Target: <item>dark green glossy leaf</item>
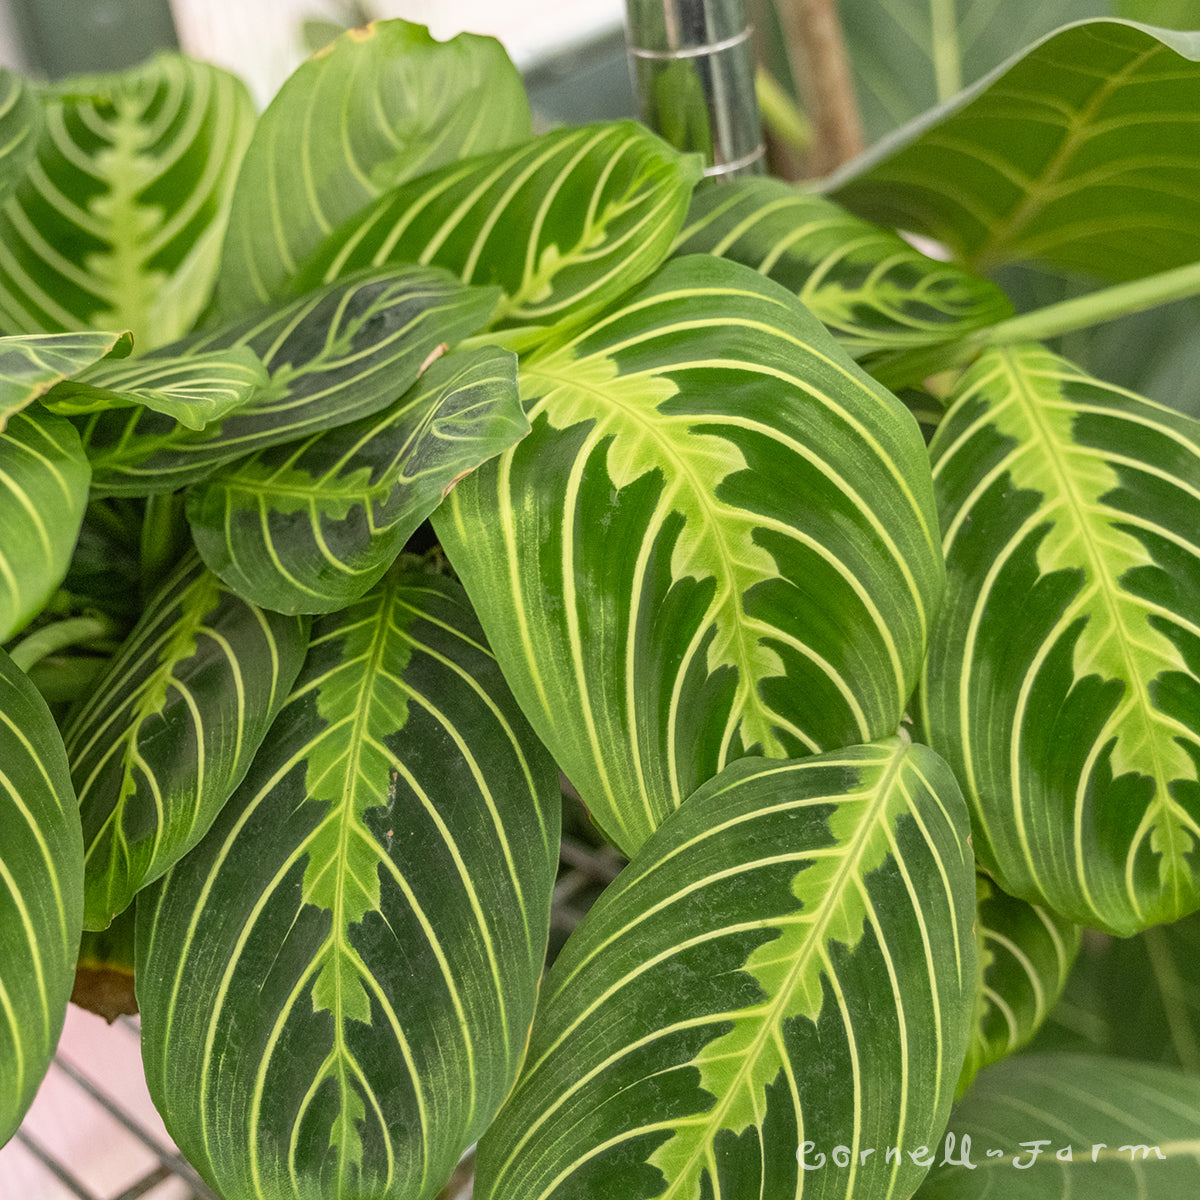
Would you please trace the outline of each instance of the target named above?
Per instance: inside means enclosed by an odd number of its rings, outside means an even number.
[[[37,142],[43,126],[42,110],[35,94],[21,78],[7,69],[0,67],[0,202],[5,198],[24,174],[36,151]]]
[[[1060,1200],[1071,1195],[1095,1200],[1178,1200],[1195,1195],[1200,1185],[1200,1145],[1195,1134],[1200,1122],[1200,1079],[1146,1064],[1071,1055],[1020,1056],[990,1066],[952,1114],[950,1125],[955,1144],[944,1143],[941,1160],[914,1200]],[[972,1165],[961,1165],[964,1153]]]
[[[0,1147],[13,1134],[33,1098],[57,1044],[71,991],[81,927],[83,852],[79,820],[62,741],[43,699],[7,655],[0,649]]]
[[[45,131],[38,144],[36,158],[0,212],[0,324],[6,331],[32,333],[89,328],[132,329],[140,350],[162,344],[186,334],[205,305],[216,269],[232,184],[254,121],[253,103],[241,82],[216,67],[165,54],[123,73],[67,81],[45,95]]]
[[[823,327],[785,289],[740,265],[705,255],[674,260],[589,331],[547,346],[521,363],[521,388],[533,431],[524,441],[461,483],[434,516],[435,530],[468,591],[522,708],[605,832],[629,854],[701,783],[740,755],[796,756],[894,733],[919,671],[928,623],[940,599],[942,572],[925,448],[912,417],[847,358]]]
[[[47,409],[65,415],[79,415],[114,407],[138,405],[166,415],[192,430],[199,430],[244,406],[268,381],[267,372],[255,353],[244,345],[225,349],[173,358],[158,357],[114,364],[102,364],[52,389],[44,399]]]
[[[83,823],[86,852],[85,927],[104,930],[140,888],[153,881],[199,841],[245,772],[303,662],[307,641],[307,621],[263,612],[237,597],[191,555],[181,563],[151,599],[135,627],[86,700],[73,711],[64,732]]]
[[[944,763],[927,748],[894,739],[795,761],[740,760],[713,779],[669,816],[573,933],[545,983],[525,1068],[516,1089],[480,1146],[475,1194],[480,1200],[537,1197],[541,1200],[695,1200],[700,1197],[907,1198],[924,1174],[922,1149],[940,1138],[967,1040],[974,982],[974,871],[962,794]],[[855,1168],[841,1171],[828,1162],[838,1146]]]
[[[1015,261],[1035,261],[1105,279],[1124,281],[1200,259],[1200,34],[1166,32],[1115,21],[1089,21],[1061,30],[1024,52],[950,102],[910,125],[830,179],[831,196],[869,219],[939,238],[980,270]]]
[[[487,1126],[512,1083],[526,1044],[546,942],[557,853],[559,805],[554,768],[521,719],[460,588],[450,580],[414,573],[391,575],[356,605],[315,623],[309,661],[250,773],[202,844],[139,901],[137,972],[147,1079],[173,1138],[219,1192],[230,1197],[429,1197],[438,1189],[467,1145]]]
[[[293,274],[328,234],[391,187],[464,157],[512,145],[530,137],[530,115],[520,77],[496,40],[465,34],[440,44],[421,26],[391,19],[347,32],[308,60],[286,82],[259,121],[237,183],[216,296],[218,311],[227,320],[285,294]]]
[[[286,612],[331,612],[347,606],[377,582],[414,532],[460,478],[522,438],[530,429],[518,398],[515,357],[506,351],[488,347],[439,358],[401,399],[380,413],[296,443],[270,448],[219,472],[189,494],[187,512],[196,544],[207,565],[241,595],[265,607]]]
[[[1046,1019],[1062,992],[1080,946],[1080,929],[1045,909],[1007,895],[981,873],[978,877],[978,913],[975,925],[979,970],[972,1034],[958,1089],[960,1095],[982,1068],[1010,1054],[1031,1040]]]
[[[14,413],[0,435],[0,644],[8,640],[36,615],[65,576],[87,504],[90,470],[76,431],[67,421],[43,411]]]
[[[951,764],[971,804],[977,855],[1005,890],[1080,923],[1127,935],[1155,922],[1174,920],[1200,906],[1197,866],[1200,801],[1200,423],[1098,382],[1039,347],[1028,345],[988,350],[965,377],[931,446],[949,580],[946,607],[933,635],[921,693],[926,736]]]
[[[62,380],[69,378],[108,356],[123,357],[131,348],[131,335],[103,332],[78,332],[59,334],[14,336],[0,338],[0,433],[12,414],[25,408]]]
[[[245,346],[263,362],[270,380],[245,406],[195,432],[166,415],[142,407],[104,411],[79,420],[99,494],[132,495],[170,491],[203,478],[217,467],[239,457],[371,415],[390,405],[416,381],[424,364],[445,345],[455,343],[485,324],[496,302],[497,289],[466,288],[441,270],[415,267],[363,272],[307,295],[279,309],[163,351],[161,357],[174,361],[185,354],[209,354]]]
[[[695,156],[683,156],[633,121],[560,129],[516,148],[455,164],[386,194],[329,237],[297,280],[298,288],[318,286],[358,267],[408,261],[444,266],[469,283],[500,284],[504,293],[495,317],[500,325],[554,325],[593,314],[649,275],[665,258],[683,220],[692,188],[701,175],[702,163]]]

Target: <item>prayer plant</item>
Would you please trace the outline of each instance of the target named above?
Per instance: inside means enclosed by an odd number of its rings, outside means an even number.
[[[1055,31],[808,191],[766,177],[716,186],[685,156],[631,121],[533,133],[520,79],[495,42],[386,21],[347,33],[300,68],[258,120],[240,83],[205,64],[165,56],[124,74],[39,87],[4,74],[0,134],[0,1075],[0,1142],[15,1130],[52,1056],[77,968],[131,944],[147,1081],[173,1139],[223,1198],[431,1198],[476,1141],[478,1200],[861,1200],[1082,1195],[1195,1196],[1200,1176],[1194,937],[1200,881],[1200,422],[1172,408],[1095,377],[1044,342],[1200,290],[1200,38],[1105,18]],[[565,779],[628,864],[570,936],[543,981]],[[1013,263],[1036,263],[1043,290],[1086,275],[1084,294],[1039,308]],[[1018,1052],[1038,1032],[1071,1057]]]

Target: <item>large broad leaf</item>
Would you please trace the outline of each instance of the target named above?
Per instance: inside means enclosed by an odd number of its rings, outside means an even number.
[[[972,805],[977,854],[1004,889],[1074,920],[1124,935],[1155,922],[1172,920],[1199,907],[1200,758],[1200,423],[1100,383],[1035,345],[990,350],[967,375],[931,446],[949,578],[946,607],[931,644],[922,693],[922,716],[930,743],[950,761]]]
[[[0,433],[0,644],[8,640],[38,613],[65,576],[88,501],[90,469],[75,429],[65,419],[43,412],[17,412]]]
[[[995,286],[953,264],[937,262],[920,253],[893,232],[871,225],[822,197],[806,193],[777,179],[744,179],[699,189],[675,251],[713,253],[754,268],[790,289],[814,312],[856,359],[935,345],[1010,316],[1013,306]]]
[[[518,397],[515,356],[503,350],[488,347],[440,358],[400,400],[378,414],[295,443],[272,448],[221,471],[189,494],[187,513],[197,546],[207,565],[240,594],[265,607],[286,612],[333,612],[359,598],[385,573],[417,526],[431,514],[458,479],[518,441],[530,430]]]
[[[0,337],[0,433],[4,429],[10,416],[26,407],[54,386],[109,356],[121,358],[132,348],[129,333],[91,332],[75,332],[58,334]]]
[[[83,853],[79,819],[62,742],[47,707],[31,683],[0,650],[0,1147],[11,1137],[32,1100],[56,1046],[70,996],[81,929]]]
[[[297,287],[314,287],[360,266],[409,261],[445,266],[469,283],[499,284],[505,291],[495,318],[503,324],[556,325],[566,317],[574,321],[597,311],[649,275],[665,258],[685,216],[692,187],[702,175],[701,159],[682,155],[632,121],[558,130],[511,150],[472,159],[424,177],[387,194],[329,237],[297,280]]]
[[[1004,893],[982,873],[978,878],[978,913],[975,925],[979,970],[972,1035],[957,1090],[962,1094],[980,1069],[1010,1054],[1031,1040],[1046,1020],[1064,988],[1080,946],[1081,930],[1055,914]]]
[[[5,198],[24,174],[35,153],[37,142],[43,126],[42,108],[35,94],[19,76],[4,68],[0,68],[0,202]]]
[[[215,273],[233,179],[255,118],[252,103],[241,81],[214,67],[175,56],[162,56],[125,73],[70,81],[46,95],[46,127],[33,162],[0,213],[0,323],[7,331],[32,333],[89,328],[132,329],[141,350],[183,336],[204,307]]]
[[[837,7],[851,63],[866,134],[873,141],[955,95],[1037,39],[1074,20],[1110,14],[1112,0],[1007,0],[1002,6],[990,0],[839,0]]]
[[[629,853],[698,785],[743,753],[794,756],[893,734],[920,668],[928,624],[943,587],[927,462],[917,425],[897,401],[862,373],[793,295],[747,268],[713,257],[677,259],[589,331],[540,351],[522,363],[522,394],[533,428],[528,438],[460,484],[434,516],[436,532],[465,584],[523,709],[608,836]]]
[[[293,73],[260,119],[237,183],[216,297],[219,312],[228,320],[283,294],[297,268],[327,235],[386,190],[458,159],[512,145],[530,137],[530,115],[520,77],[496,40],[465,34],[440,44],[423,27],[392,19],[347,32]]]
[[[512,1083],[525,1046],[547,939],[559,820],[556,773],[524,723],[457,584],[417,573],[392,575],[357,605],[315,623],[309,661],[252,770],[205,841],[169,874],[160,890],[139,897],[137,973],[147,1079],[174,1139],[220,1194],[232,1197],[430,1197],[468,1145],[487,1126]]]
[[[939,238],[979,269],[1013,261],[1036,261],[1106,279],[1125,280],[1200,259],[1200,34],[1166,32],[1115,21],[1092,21],[1073,26],[1052,35],[949,103],[911,125],[830,179],[833,197],[867,218]]]
[[[788,763],[741,760],[713,779],[670,816],[579,925],[548,977],[519,1085],[480,1146],[476,1190],[479,1200],[538,1197],[542,1200],[699,1200],[703,1197],[907,1198],[926,1171],[918,1160],[942,1132],[966,1043],[974,984],[974,875],[965,805],[948,768],[930,750],[897,738]]]
[[[1195,1075],[1200,1074],[1200,913],[1176,922],[1153,927],[1132,938],[1116,938],[1089,932],[1062,996],[1032,1045],[1035,1051],[1069,1050],[1111,1055],[1179,1067]]]
[[[941,1161],[917,1194],[917,1200],[1055,1200],[1074,1195],[1096,1200],[1183,1200],[1200,1190],[1200,1145],[1195,1134],[1200,1122],[1200,1079],[1146,1064],[1070,1055],[1016,1056],[988,1069],[953,1113]]]
[[[172,361],[186,354],[209,354],[245,346],[261,360],[270,378],[248,404],[197,431],[145,406],[103,411],[78,420],[92,466],[97,494],[132,495],[170,491],[203,478],[217,467],[236,458],[377,413],[407,391],[431,357],[484,325],[495,305],[498,289],[466,288],[442,270],[406,267],[362,272],[270,312],[162,351],[159,357]]]
[[[161,875],[199,841],[245,772],[302,665],[307,645],[307,621],[263,612],[234,595],[192,555],[183,561],[150,600],[144,614],[85,702],[73,712],[64,733],[83,822],[86,851],[85,927],[105,929],[139,889]]]
[[[268,381],[267,372],[255,353],[244,345],[205,353],[186,354],[177,358],[159,357],[114,364],[104,363],[54,387],[44,399],[46,408],[65,415],[75,415],[117,407],[139,405],[168,416],[192,430],[200,430],[245,405]]]

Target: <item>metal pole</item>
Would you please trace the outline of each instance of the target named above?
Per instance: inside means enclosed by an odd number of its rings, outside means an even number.
[[[678,148],[704,154],[707,175],[720,179],[765,172],[764,147],[755,91],[751,30],[743,0],[626,0],[628,50],[644,122]]]

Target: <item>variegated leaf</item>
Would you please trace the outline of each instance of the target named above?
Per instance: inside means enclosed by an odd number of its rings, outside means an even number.
[[[158,357],[114,364],[102,363],[51,389],[43,401],[47,409],[65,415],[80,415],[115,407],[141,406],[168,416],[191,430],[199,430],[244,406],[269,381],[266,369],[253,351],[244,345],[205,353],[186,354],[178,358]]]
[[[315,622],[309,660],[254,767],[203,843],[138,902],[137,980],[148,1082],[173,1138],[221,1195],[274,1200],[298,1196],[427,1198],[437,1191],[467,1145],[487,1126],[511,1085],[525,1047],[547,938],[560,816],[555,770],[521,718],[458,585],[427,574],[392,574],[356,605]]]
[[[949,577],[945,614],[934,631],[922,689],[922,718],[930,744],[949,760],[971,801],[977,854],[1005,890],[1082,923],[1125,935],[1153,923],[1174,919],[1200,906],[1197,853],[1200,812],[1200,423],[1094,380],[1038,346],[990,349],[966,376],[931,446]]]
[[[246,405],[196,431],[145,407],[104,411],[78,420],[94,473],[97,494],[136,495],[174,490],[208,476],[216,467],[245,455],[368,416],[390,405],[412,385],[429,359],[485,324],[496,302],[498,289],[466,288],[443,271],[412,266],[359,273],[267,313],[163,350],[160,357],[173,361],[188,354],[210,354],[245,347],[263,362],[270,380]],[[137,361],[149,367],[156,355]]]
[[[1063,1054],[1039,1056],[1019,1055],[990,1067],[954,1111],[940,1161],[914,1200],[1057,1200],[1078,1196],[1098,1200],[1183,1200],[1200,1190],[1200,1079],[1150,1064]]]
[[[423,177],[386,194],[329,237],[296,281],[301,288],[328,282],[357,267],[407,261],[444,266],[469,283],[499,284],[505,291],[495,317],[498,324],[559,326],[596,312],[649,275],[664,260],[685,216],[692,187],[701,176],[702,162],[697,156],[683,156],[634,121],[560,129],[516,148],[468,160]]]
[[[953,776],[935,753],[900,738],[793,761],[740,760],[704,786],[665,821],[574,932],[547,979],[518,1088],[480,1144],[475,1195],[481,1200],[746,1200],[747,1196],[905,1200],[925,1173],[923,1149],[940,1138],[967,1040],[974,982],[974,872],[966,810]],[[846,1155],[845,1170],[827,1162]]]
[[[187,333],[204,307],[214,279],[233,181],[254,120],[253,104],[240,81],[213,66],[164,54],[125,73],[70,80],[45,95],[45,129],[34,160],[0,212],[0,324],[6,331],[31,333],[92,328],[133,330],[140,350],[166,343]]]
[[[75,375],[106,357],[122,358],[132,348],[129,333],[78,332],[70,333],[0,337],[0,433],[4,429],[10,416],[26,407],[58,383]]]
[[[881,351],[895,352],[923,348],[962,337],[966,333],[1010,316],[1013,306],[995,286],[955,265],[927,258],[893,232],[871,225],[826,199],[777,180],[748,178],[698,190],[675,251],[713,253],[750,266],[792,290],[858,360],[878,357]]]
[[[296,443],[270,448],[219,472],[188,494],[187,511],[196,545],[208,566],[242,596],[277,612],[334,612],[362,596],[385,572],[413,533],[460,478],[519,440],[530,430],[518,397],[515,356],[501,349],[487,347],[439,358],[401,399],[380,413]]]
[[[521,79],[497,41],[464,33],[443,44],[434,40],[423,26],[390,19],[348,32],[314,55],[289,78],[259,121],[236,187],[215,299],[222,318],[233,319],[287,293],[292,276],[325,237],[391,187],[464,157],[513,145],[531,136],[530,114]]]
[[[867,218],[939,239],[978,269],[1028,260],[1104,279],[1130,279],[1194,262],[1200,257],[1200,105],[1200,33],[1176,33],[1107,19],[1070,25],[1042,39],[939,108],[925,114],[829,179],[827,186],[834,199]]]
[[[39,612],[66,574],[88,500],[90,469],[77,433],[67,420],[42,411],[16,412],[0,434],[0,644],[8,640]]]
[[[1081,929],[1051,912],[1005,894],[982,873],[977,877],[978,911],[975,929],[979,970],[971,1038],[958,1089],[959,1095],[966,1090],[979,1070],[1019,1049],[1034,1037],[1062,993],[1080,947]]]
[[[71,991],[81,927],[83,856],[80,822],[61,738],[43,699],[6,653],[0,650],[0,1147],[15,1132],[38,1087],[57,1044]]]
[[[43,127],[43,118],[41,106],[34,92],[19,76],[5,68],[0,68],[0,202],[4,199],[24,174],[36,150],[37,141]]]
[[[898,402],[855,367],[820,324],[785,289],[740,265],[703,255],[675,260],[585,333],[547,346],[521,363],[522,394],[533,429],[528,438],[460,484],[434,516],[435,530],[465,585],[524,711],[607,835],[629,854],[699,784],[741,754],[798,755],[894,733],[919,671],[927,630],[943,584],[926,455],[916,424]]]
[[[87,699],[73,711],[63,731],[82,817],[86,853],[85,926],[93,931],[106,928],[141,888],[159,877],[200,840],[246,771],[303,662],[307,644],[308,620],[263,612],[235,595],[190,554],[162,584]]]

